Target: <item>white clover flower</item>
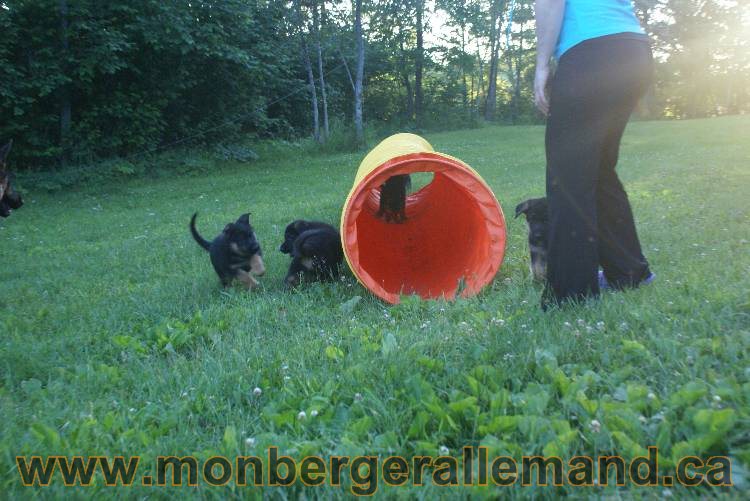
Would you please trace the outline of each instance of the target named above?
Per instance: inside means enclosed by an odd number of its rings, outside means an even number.
[[[566,321],[562,324],[566,327],[570,327],[573,325],[568,321]]]
[[[656,395],[652,392],[649,392],[647,396],[647,397],[649,400],[653,400],[656,399]]]
[[[289,368],[287,364],[283,364],[281,367],[281,369],[285,371]]]
[[[639,415],[639,418],[638,418],[641,423],[644,424],[647,422],[647,418],[645,416],[641,415]]]
[[[301,421],[305,419],[306,419],[307,415],[305,411],[300,411],[297,416],[297,419]]]
[[[601,423],[597,420],[595,419],[590,422],[590,426],[593,432],[594,431],[595,433],[599,433],[601,429]]]
[[[447,446],[441,445],[439,448],[439,454],[442,456],[447,456],[450,452],[450,451]]]
[[[362,394],[358,392],[359,393],[355,393],[354,397],[354,401],[356,402],[360,402],[364,399],[363,398]]]
[[[319,412],[316,410],[312,410],[310,415],[314,418],[318,416]]]
[[[256,444],[256,439],[252,437],[249,437],[245,439],[245,442],[246,446],[250,447],[254,447]]]
[[[577,323],[580,327],[581,326],[585,325],[585,321],[583,319],[579,318],[578,320],[577,318]]]
[[[262,394],[262,389],[259,387],[255,387],[253,391],[253,395],[257,397],[261,396]]]
[[[718,395],[713,395],[713,401],[718,403],[722,401],[722,398]]]
[[[605,326],[605,322],[601,321],[598,321],[596,324],[596,328],[600,330],[603,330]]]

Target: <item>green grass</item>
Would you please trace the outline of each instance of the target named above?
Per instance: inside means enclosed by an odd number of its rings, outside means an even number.
[[[539,127],[496,127],[426,136],[438,150],[460,158],[479,171],[493,188],[508,217],[507,257],[494,282],[475,298],[448,303],[407,300],[394,308],[377,301],[348,274],[340,283],[311,285],[290,294],[280,284],[289,260],[277,251],[286,224],[297,217],[336,221],[362,154],[280,158],[224,167],[215,173],[154,180],[144,179],[56,194],[26,193],[27,205],[0,224],[0,490],[7,496],[170,496],[177,494],[260,496],[258,488],[194,488],[104,487],[99,477],[94,487],[65,488],[58,477],[49,488],[22,488],[15,466],[15,455],[141,455],[138,484],[159,455],[227,456],[261,454],[271,444],[298,460],[307,455],[437,455],[442,445],[458,456],[463,445],[486,445],[493,455],[639,455],[647,445],[659,445],[662,474],[682,455],[727,455],[733,460],[734,489],[671,489],[676,495],[737,495],[747,487],[750,458],[750,297],[750,214],[747,203],[750,190],[750,116],[699,121],[632,123],[624,139],[619,170],[631,198],[645,252],[659,278],[654,285],[546,314],[539,310],[540,287],[530,280],[524,223],[511,217],[516,202],[543,193],[543,129]],[[190,239],[186,223],[196,209],[200,231],[211,236],[240,213],[250,210],[265,252],[267,271],[261,292],[221,291],[206,254]],[[614,494],[616,487],[574,488],[384,488],[381,478],[379,494],[430,499],[438,495],[534,496]],[[309,488],[307,496],[349,495],[349,481],[341,487]],[[662,496],[664,487],[625,492],[625,496]],[[297,498],[303,490],[299,483],[292,489],[277,489],[273,494]]]

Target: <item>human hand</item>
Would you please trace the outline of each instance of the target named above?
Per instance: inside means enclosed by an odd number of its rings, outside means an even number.
[[[534,99],[536,107],[546,116],[549,114],[549,103],[547,93],[547,84],[550,74],[550,69],[548,64],[537,64],[535,75],[534,88]]]

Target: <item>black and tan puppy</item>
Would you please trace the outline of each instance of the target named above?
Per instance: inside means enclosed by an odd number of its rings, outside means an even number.
[[[8,217],[12,210],[20,208],[23,204],[22,198],[18,193],[14,191],[11,184],[12,180],[12,175],[6,169],[6,160],[11,149],[12,145],[12,140],[0,149],[0,217]]]
[[[379,209],[375,216],[383,219],[387,222],[403,223],[406,219],[405,206],[407,193],[411,186],[411,178],[409,174],[392,176],[381,185],[380,194],[380,202]]]
[[[281,253],[291,254],[292,260],[283,283],[289,287],[298,286],[302,277],[311,280],[329,280],[338,276],[343,257],[343,250],[339,233],[334,227],[324,223],[310,221],[298,220],[288,225],[285,231],[285,239],[280,248]]]
[[[190,223],[191,234],[198,244],[209,252],[212,264],[223,286],[228,287],[234,278],[238,279],[250,290],[260,285],[253,275],[262,276],[265,272],[261,248],[249,219],[249,214],[244,214],[235,222],[226,225],[224,229],[213,241],[209,242],[202,237],[196,229],[195,224],[197,213],[192,216]]]
[[[530,254],[530,269],[534,279],[541,281],[546,280],[548,243],[548,223],[547,202],[546,198],[536,198],[523,201],[516,208],[515,215],[516,219],[521,213],[525,215],[529,232],[528,238]]]
[[[291,254],[293,247],[293,243],[298,236],[305,231],[319,229],[337,231],[332,226],[326,223],[316,221],[296,220],[285,227],[284,240],[279,249],[283,254]]]

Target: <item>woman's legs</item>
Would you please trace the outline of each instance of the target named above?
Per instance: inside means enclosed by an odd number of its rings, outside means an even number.
[[[600,155],[603,140],[596,126],[598,119],[586,105],[586,100],[576,94],[575,86],[567,86],[555,77],[551,99],[551,109],[546,132],[547,164],[547,192],[549,223],[547,280],[544,302],[583,298],[598,293],[597,267],[598,263],[596,207],[597,203],[597,184]]]
[[[650,48],[642,41],[612,37],[604,37],[587,41],[575,47],[563,56],[551,84],[550,95],[550,111],[546,133],[547,167],[547,192],[550,222],[548,272],[543,305],[571,299],[576,300],[599,294],[597,270],[601,260],[607,273],[618,284],[640,279],[639,273],[649,273],[638,242],[628,200],[614,170],[620,141],[628,118],[648,84],[651,70]]]
[[[650,274],[648,263],[642,252],[629,200],[615,170],[618,156],[620,142],[632,107],[628,107],[617,113],[613,113],[613,126],[609,135],[605,140],[597,190],[598,250],[600,264],[610,285],[615,288],[635,286]]]

